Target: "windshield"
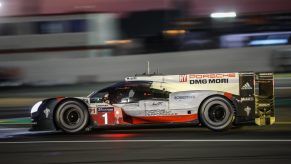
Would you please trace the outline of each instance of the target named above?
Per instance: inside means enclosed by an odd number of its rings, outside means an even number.
[[[139,100],[149,99],[152,98],[151,90],[150,85],[151,87],[152,82],[146,82],[136,81],[134,82],[123,82],[115,84],[109,87],[103,89],[97,92],[92,92],[89,96],[90,98],[95,100],[95,102],[99,102],[99,103],[103,102],[110,103],[127,103],[136,102]]]

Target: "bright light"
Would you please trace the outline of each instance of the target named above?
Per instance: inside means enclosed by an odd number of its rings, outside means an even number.
[[[282,44],[286,44],[288,43],[288,39],[267,39],[265,40],[254,40],[249,43],[249,45],[271,45]]]
[[[0,2],[0,7],[2,7],[2,2]]]
[[[40,101],[36,103],[31,109],[31,114],[38,111],[38,109],[42,103],[42,101]]]
[[[211,18],[231,18],[236,17],[236,12],[218,12],[216,13],[211,13],[210,17],[211,15]]]
[[[109,40],[104,42],[107,44],[127,44],[132,42],[132,40]]]
[[[165,35],[172,36],[182,35],[186,33],[186,30],[167,30],[163,31],[164,36]]]

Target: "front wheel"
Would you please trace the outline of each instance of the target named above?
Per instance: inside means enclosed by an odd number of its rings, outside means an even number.
[[[206,100],[201,106],[199,115],[201,123],[210,129],[216,131],[222,131],[227,129],[231,127],[233,121],[234,115],[234,110],[232,105],[226,98],[215,96],[217,97],[212,97]]]
[[[58,127],[65,132],[70,133],[76,133],[81,132],[86,128],[88,124],[89,116],[87,108],[81,103],[77,101],[66,101],[60,105],[57,109],[55,116],[55,120]]]

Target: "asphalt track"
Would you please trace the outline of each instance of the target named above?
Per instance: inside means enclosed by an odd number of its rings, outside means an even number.
[[[246,126],[239,128],[234,128],[224,132],[214,132],[202,127],[193,126],[192,124],[171,125],[123,127],[115,128],[99,128],[82,134],[70,135],[59,132],[29,132],[29,125],[22,124],[14,125],[0,125],[0,164],[29,163],[61,164],[76,163],[83,163],[87,164],[96,163],[197,163],[201,164],[224,163],[234,163],[238,164],[253,163],[290,163],[291,159],[291,116],[290,107],[278,107],[279,115],[277,124],[270,126]]]
[[[58,164],[77,163],[181,163],[197,163],[201,164],[220,163],[235,163],[239,164],[252,163],[290,163],[291,159],[291,125],[281,124],[267,127],[249,126],[238,129],[234,129],[224,132],[214,132],[202,127],[179,127],[173,128],[172,126],[160,127],[141,127],[103,130],[105,129],[96,129],[89,133],[74,135],[68,135],[61,132],[29,132],[27,128],[0,128],[0,164],[17,163],[54,163]]]

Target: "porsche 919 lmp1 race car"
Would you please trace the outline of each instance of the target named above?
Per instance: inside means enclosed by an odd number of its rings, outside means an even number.
[[[251,72],[239,73],[234,73],[189,74],[181,75],[142,75],[125,78],[125,81],[117,83],[101,90],[93,92],[88,97],[61,97],[46,99],[35,104],[31,110],[31,116],[33,124],[31,130],[61,130],[68,133],[76,133],[96,127],[106,126],[125,125],[173,123],[186,123],[201,124],[215,131],[222,131],[227,129],[234,125],[239,125],[247,123],[255,123],[258,125],[270,125],[275,122],[274,109],[274,81],[272,73],[255,73]]]

